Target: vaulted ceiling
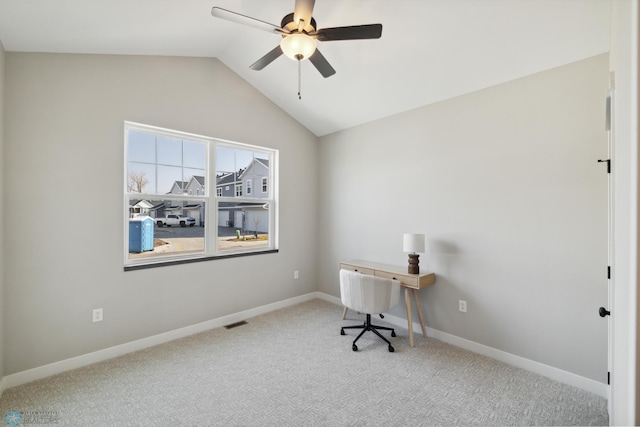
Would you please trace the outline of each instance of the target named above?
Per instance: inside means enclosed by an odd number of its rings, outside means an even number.
[[[280,43],[280,36],[210,16],[212,6],[217,6],[278,25],[286,14],[293,12],[294,0],[0,0],[0,38],[6,51],[216,57],[316,135],[320,136],[606,52],[609,48],[610,1],[601,0],[317,0],[313,15],[319,28],[376,23],[383,24],[382,38],[373,40],[318,42],[318,48],[338,73],[325,80],[308,60],[301,63],[302,99],[298,99],[298,68],[296,63],[283,55],[261,71],[250,70],[249,66]]]

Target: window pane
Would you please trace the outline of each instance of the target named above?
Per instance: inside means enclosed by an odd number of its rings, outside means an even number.
[[[164,256],[197,253],[203,253],[205,249],[205,201],[176,201],[156,199],[152,200],[129,199],[129,249],[128,260]]]
[[[137,131],[130,130],[128,133],[128,150],[127,157],[129,161],[151,163],[155,163],[155,135]]]
[[[219,202],[218,207],[218,250],[223,251],[246,249],[263,248],[269,246],[269,204],[241,202]]]
[[[182,167],[176,167],[158,165],[157,169],[158,173],[158,183],[157,194],[183,194],[186,187],[182,174]]]
[[[217,186],[233,183],[235,187],[232,195],[223,192],[224,197],[252,197],[267,198],[270,196],[268,191],[255,191],[256,188],[262,189],[262,179],[269,176],[269,158],[268,154],[260,152],[256,152],[249,150],[220,146],[216,148],[216,166]]]
[[[187,194],[192,195],[203,195],[206,193],[204,192],[206,179],[204,170],[195,169],[191,169],[185,168],[183,171],[183,180],[186,184]]]
[[[150,164],[129,162],[128,166],[127,181],[127,192],[132,193],[156,193],[155,166],[156,165]]]
[[[206,148],[205,143],[186,140],[183,141],[184,165],[185,167],[199,169],[204,170],[206,165]]]
[[[157,135],[157,162],[158,164],[182,166],[182,142],[179,138],[174,138],[162,135]]]

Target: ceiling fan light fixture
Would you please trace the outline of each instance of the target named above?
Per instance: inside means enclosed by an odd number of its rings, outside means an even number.
[[[316,51],[316,40],[302,33],[294,33],[288,35],[282,39],[280,46],[284,54],[288,57],[294,60],[302,60],[307,59]]]

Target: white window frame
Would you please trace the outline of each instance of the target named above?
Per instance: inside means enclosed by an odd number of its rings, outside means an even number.
[[[277,207],[277,184],[279,151],[275,149],[220,139],[126,121],[124,127],[124,198],[123,217],[124,239],[124,264],[125,270],[154,266],[213,259],[231,256],[254,255],[262,253],[270,253],[278,250]],[[128,131],[139,131],[205,143],[207,147],[207,155],[204,190],[202,195],[141,193],[127,192],[128,170]],[[196,253],[182,253],[131,259],[129,255],[129,199],[168,200],[177,202],[202,203],[206,208],[204,214],[205,229],[204,234],[204,251]],[[254,194],[232,197],[222,197],[217,194],[216,175],[216,150],[218,146],[254,151],[269,156],[269,166],[270,198],[257,198]],[[218,206],[220,202],[251,203],[261,202],[269,208],[268,223],[268,239],[265,245],[255,248],[248,247],[238,249],[224,250],[218,249]],[[216,188],[215,194],[211,194],[210,188]]]
[[[252,179],[250,178],[245,181],[245,193],[246,197],[250,197],[252,194]]]

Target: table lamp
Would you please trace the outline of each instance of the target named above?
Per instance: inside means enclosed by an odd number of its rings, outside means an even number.
[[[423,253],[425,249],[425,234],[415,234],[405,233],[403,239],[403,251],[409,253],[408,258],[408,273],[413,274],[419,274],[419,256],[417,252]]]

